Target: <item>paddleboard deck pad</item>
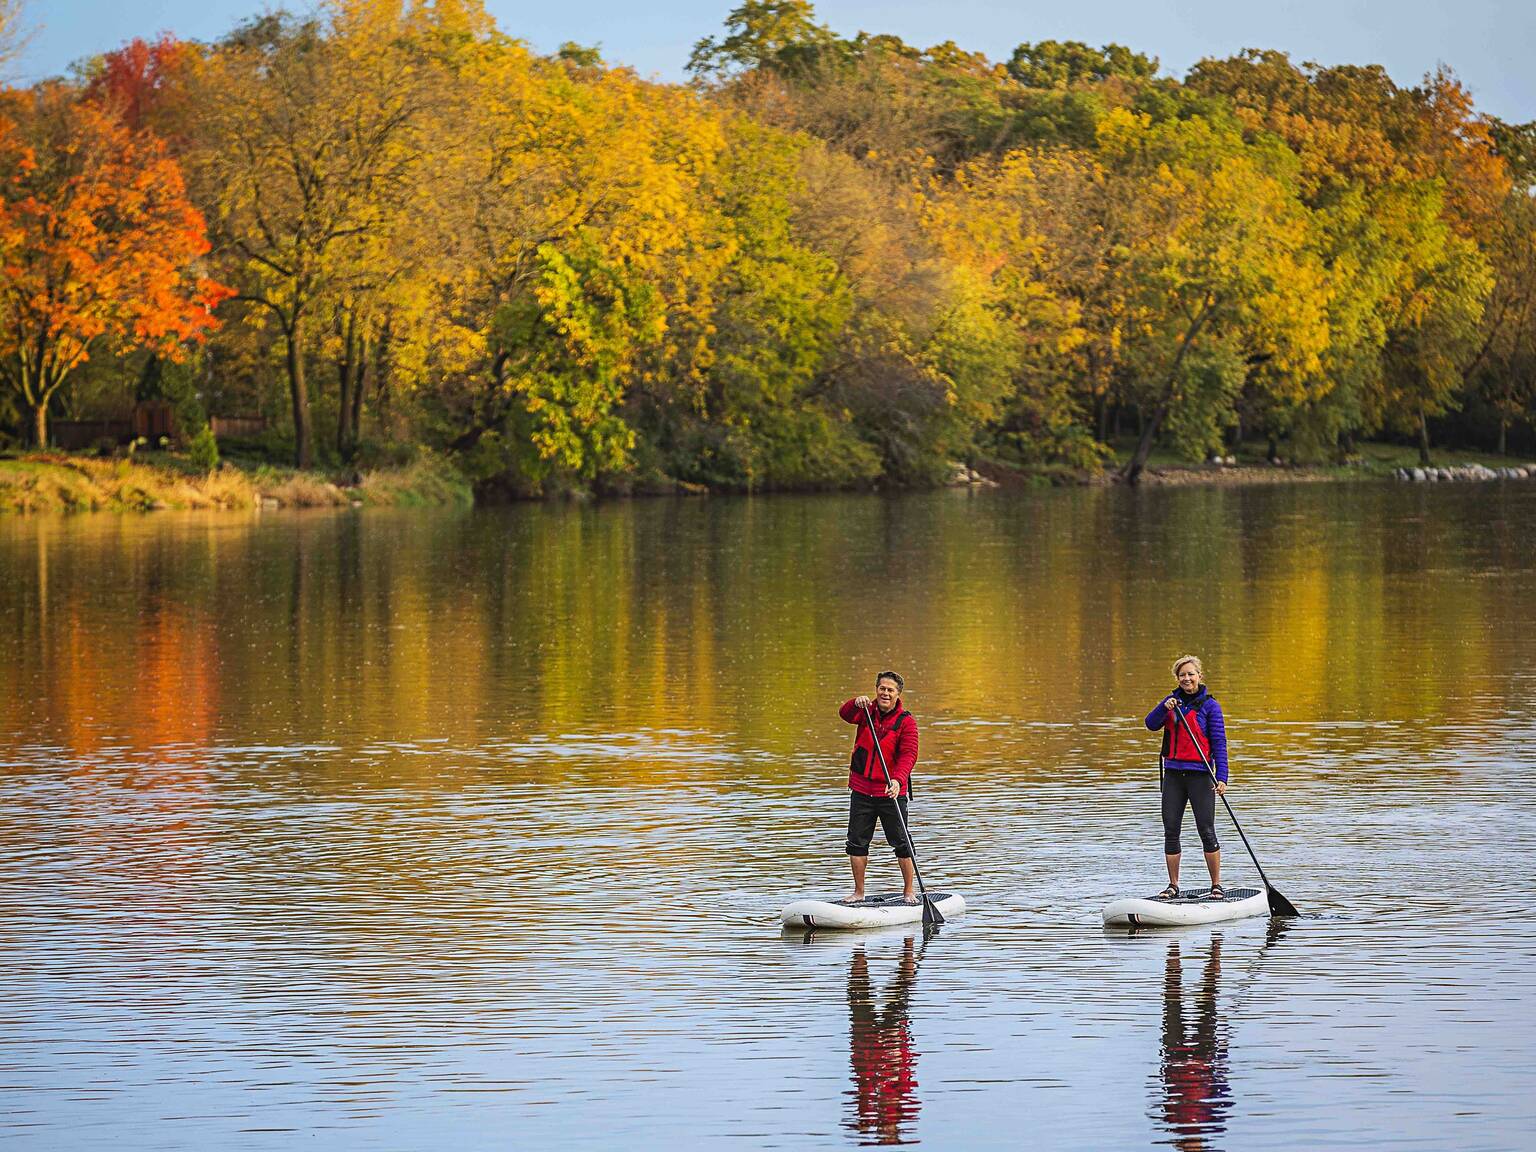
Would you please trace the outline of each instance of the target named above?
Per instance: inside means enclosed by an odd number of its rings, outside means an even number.
[[[804,899],[789,904],[781,911],[781,922],[785,928],[830,928],[849,929],[872,928],[921,921],[923,909],[921,901],[907,905],[900,892],[873,894],[856,903],[840,900]],[[965,901],[957,894],[930,892],[929,897],[946,920],[965,911]]]
[[[1208,889],[1185,889],[1176,897],[1125,898],[1113,901],[1102,910],[1104,925],[1153,926],[1180,926],[1231,920],[1269,914],[1267,892],[1260,888],[1227,888],[1223,900],[1211,900]]]

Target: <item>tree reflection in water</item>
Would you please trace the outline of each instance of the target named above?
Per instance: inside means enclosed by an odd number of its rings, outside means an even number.
[[[909,1015],[909,1003],[916,976],[919,956],[913,936],[907,936],[894,974],[887,981],[882,995],[877,996],[863,945],[855,949],[851,960],[847,992],[850,1015],[850,1055],[855,1087],[851,1095],[854,1107],[846,1126],[859,1132],[866,1144],[893,1145],[908,1142],[920,1108],[915,1071],[917,1052],[913,1045]]]
[[[1212,1142],[1226,1130],[1225,1119],[1233,1103],[1228,1072],[1228,1023],[1218,1015],[1218,996],[1221,966],[1221,935],[1213,935],[1198,984],[1187,991],[1184,985],[1180,943],[1176,938],[1169,942],[1165,972],[1158,1117],[1166,1128],[1173,1146],[1186,1152],[1216,1152],[1220,1145]]]

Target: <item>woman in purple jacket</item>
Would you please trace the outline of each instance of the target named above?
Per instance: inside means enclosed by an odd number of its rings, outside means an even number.
[[[1148,730],[1163,730],[1160,772],[1165,855],[1169,884],[1156,898],[1173,898],[1179,895],[1182,821],[1186,805],[1193,811],[1211,881],[1210,900],[1226,898],[1220,882],[1220,849],[1215,830],[1216,797],[1225,794],[1228,778],[1227,749],[1222,711],[1215,699],[1208,694],[1200,658],[1185,654],[1172,665],[1179,689],[1159,703],[1144,720]],[[1206,763],[1215,769],[1214,781]]]

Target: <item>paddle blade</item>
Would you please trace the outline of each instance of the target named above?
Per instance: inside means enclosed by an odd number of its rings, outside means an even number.
[[[1269,910],[1272,916],[1283,917],[1299,917],[1300,913],[1286,897],[1276,889],[1268,886],[1267,893]]]
[[[925,896],[923,902],[923,912],[922,921],[924,925],[940,925],[946,922],[944,917],[932,899]]]

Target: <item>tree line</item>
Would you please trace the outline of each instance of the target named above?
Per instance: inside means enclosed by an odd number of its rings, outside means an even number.
[[[689,484],[752,490],[936,481],[952,460],[1102,470],[1123,442],[1122,475],[1134,481],[1159,443],[1195,460],[1255,436],[1296,460],[1347,458],[1360,436],[1449,437],[1503,452],[1536,418],[1536,129],[1480,114],[1456,76],[1443,69],[1404,89],[1376,66],[1319,67],[1262,50],[1200,62],[1180,81],[1128,47],[1024,42],[1002,63],[947,43],[921,50],[888,35],[837,36],[804,0],[747,0],[692,51],[686,85],[648,81],[576,44],[542,56],[495,26],[478,0],[331,0],[307,14],[266,13],[211,44],[142,40],[78,65],[71,76],[0,93],[0,424],[15,441],[47,444],[49,413],[165,396],[195,425],[211,414],[269,414],[269,448],[303,467],[444,453],[478,484],[519,494]],[[0,3],[0,45],[16,10]]]

